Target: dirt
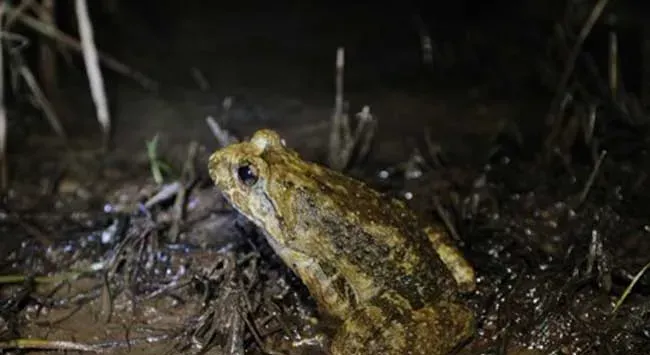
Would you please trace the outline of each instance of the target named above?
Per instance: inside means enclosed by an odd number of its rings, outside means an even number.
[[[413,3],[382,8],[368,5],[222,4],[213,7],[193,2],[158,1],[155,6],[143,2],[121,3],[117,16],[93,7],[98,42],[107,52],[159,82],[159,91],[147,91],[131,80],[104,69],[114,122],[111,151],[101,151],[101,137],[79,57],[60,63],[60,105],[71,140],[67,147],[53,135],[38,112],[19,99],[10,109],[9,166],[11,185],[0,206],[0,353],[32,353],[18,348],[72,349],[124,354],[186,353],[255,354],[280,350],[290,354],[322,354],[332,325],[318,313],[302,284],[272,252],[262,236],[225,203],[206,177],[206,159],[219,144],[205,122],[210,115],[241,138],[264,126],[276,129],[307,159],[325,162],[334,98],[334,60],[337,46],[346,47],[345,92],[351,115],[369,105],[379,124],[371,155],[347,172],[401,198],[426,217],[445,222],[479,275],[479,290],[466,298],[479,316],[476,336],[459,354],[650,354],[649,303],[650,278],[640,272],[650,261],[647,209],[647,121],[625,122],[616,102],[601,100],[597,88],[576,93],[558,139],[547,144],[552,130],[545,123],[555,87],[541,68],[553,18],[528,24],[513,7],[433,7],[421,12],[434,38],[455,59],[438,61],[435,70],[422,66]],[[162,184],[154,181],[145,143],[158,135],[157,156],[173,169]],[[603,106],[592,136],[576,123],[585,117],[585,107],[598,100]],[[54,343],[10,343],[25,338],[48,339]],[[61,15],[62,28],[72,30],[69,16]],[[209,86],[202,89],[193,72],[204,77]],[[232,98],[232,108],[224,110],[225,99]],[[177,200],[180,185],[187,195]]]

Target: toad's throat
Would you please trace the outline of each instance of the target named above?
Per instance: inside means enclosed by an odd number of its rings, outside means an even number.
[[[264,234],[269,244],[275,252],[293,272],[295,272],[309,291],[310,295],[315,299],[320,309],[329,315],[343,320],[353,309],[355,301],[348,297],[337,288],[337,283],[340,279],[340,275],[330,275],[323,266],[317,259],[290,248],[280,243],[272,236],[264,230]]]

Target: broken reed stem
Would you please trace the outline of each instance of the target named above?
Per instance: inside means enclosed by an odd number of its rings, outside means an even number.
[[[92,24],[88,12],[86,0],[75,0],[75,6],[83,55],[92,96],[95,106],[98,120],[102,128],[103,134],[103,148],[107,150],[110,134],[111,124],[103,77],[99,65],[99,61],[96,47],[93,36]]]
[[[4,37],[0,35],[0,192],[5,192],[8,188],[8,167],[6,150],[7,144],[7,120],[4,91],[5,78],[4,77]],[[0,4],[0,30],[5,30],[3,24],[5,12],[5,3],[3,0]]]
[[[14,16],[26,26],[43,35],[79,52],[82,52],[82,47],[79,41],[64,33],[52,26],[43,23],[32,17],[17,11],[17,9],[5,4],[7,13],[10,17]],[[112,70],[137,82],[145,89],[155,91],[158,87],[158,83],[141,73],[130,68],[116,59],[104,53],[99,52],[98,55],[103,64]]]
[[[340,166],[342,158],[340,156],[342,144],[343,118],[343,98],[344,76],[344,47],[339,47],[336,54],[335,71],[336,69],[335,88],[335,100],[334,111],[332,117],[332,126],[330,131],[329,154],[329,165],[336,169]]]

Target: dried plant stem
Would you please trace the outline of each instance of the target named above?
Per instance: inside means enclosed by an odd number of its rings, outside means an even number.
[[[99,61],[96,47],[94,42],[92,24],[88,12],[86,0],[75,0],[75,6],[83,55],[92,96],[95,106],[98,120],[102,128],[104,138],[103,145],[105,149],[108,145],[108,140],[110,136],[111,124],[104,83],[99,65]]]
[[[196,141],[192,141],[189,146],[188,153],[180,179],[181,185],[175,200],[173,212],[173,221],[169,233],[169,238],[172,243],[177,243],[179,239],[183,222],[184,222],[186,214],[187,199],[190,192],[191,187],[196,180],[197,173],[196,170],[196,158],[198,154],[198,149],[199,145]]]
[[[607,154],[607,150],[603,150],[600,155],[581,193],[578,200],[578,206],[582,205],[586,199],[590,190],[593,185],[602,165],[603,162]]]
[[[39,52],[41,83],[45,92],[51,100],[56,93],[57,83],[56,54],[49,39],[41,38]],[[55,0],[43,0],[38,12],[40,20],[45,24],[49,26],[55,26],[54,14],[55,8]]]
[[[32,92],[37,103],[43,111],[46,117],[56,134],[65,141],[67,140],[66,134],[52,105],[43,91],[32,73],[27,66],[23,63],[21,59],[16,59],[19,61],[18,68],[19,73],[25,81]],[[17,56],[20,54],[14,54]]]
[[[554,99],[551,105],[549,116],[553,116],[556,115],[558,108],[567,88],[568,83],[575,66],[575,64],[580,53],[585,40],[591,31],[594,25],[602,13],[609,0],[599,0],[594,6],[588,18],[584,24],[566,62],[563,74],[558,84]],[[555,120],[551,120],[551,122],[557,121],[557,117]]]
[[[647,106],[650,102],[650,24],[644,21],[643,26],[642,55],[642,86],[641,91],[642,105]]]
[[[455,226],[451,218],[447,212],[444,208],[438,196],[434,196],[433,201],[437,213],[440,218],[443,222],[448,231],[453,238],[457,241],[461,241],[462,239]]]
[[[619,75],[618,44],[618,38],[616,33],[612,30],[609,37],[609,75],[609,86],[610,92],[612,99],[616,100],[618,96],[619,87],[618,86],[619,82],[618,73]]]
[[[13,25],[17,19],[18,15],[22,14],[24,13],[26,9],[31,8],[35,5],[37,5],[34,0],[24,0],[17,6],[14,12],[15,13],[11,13],[7,16],[7,20],[4,29],[6,30],[13,26]]]
[[[422,18],[418,13],[414,17],[414,21],[419,35],[420,41],[422,60],[423,64],[429,67],[433,68],[434,64],[433,51],[433,42],[430,34]]]
[[[102,349],[89,345],[81,343],[69,341],[63,341],[29,338],[31,339],[24,338],[16,339],[0,342],[0,349],[36,349],[66,351],[96,352],[102,352]]]
[[[345,63],[344,48],[341,47],[337,49],[335,69],[336,69],[335,91],[335,100],[334,111],[332,115],[332,125],[330,133],[329,152],[329,165],[332,167],[337,168],[341,165],[340,161],[341,161],[340,153],[343,142],[343,130],[347,125],[343,123],[345,115],[343,105],[344,75],[344,67]]]
[[[350,124],[350,119],[347,110],[344,106],[343,92],[344,68],[344,49],[341,47],[337,49],[336,64],[336,87],[335,106],[332,114],[328,158],[328,163],[330,167],[336,170],[345,170],[355,158],[362,159],[366,157],[370,150],[376,129],[376,121],[374,116],[370,112],[369,106],[364,106],[361,112],[355,115],[357,123],[353,129]]]
[[[372,143],[377,126],[377,122],[374,116],[370,111],[370,106],[364,106],[360,112],[355,115],[358,122],[358,125],[355,131],[352,147],[351,147],[348,160],[351,158],[352,150],[356,144],[359,149],[357,156],[359,158],[365,158],[370,152],[372,145]]]
[[[8,172],[6,148],[7,146],[7,120],[4,91],[4,84],[5,80],[4,75],[4,38],[0,35],[0,192],[5,192],[8,187]],[[0,2],[0,29],[4,29],[5,1]]]
[[[225,147],[231,144],[239,142],[239,139],[231,134],[228,130],[223,128],[212,116],[208,116],[206,119],[207,124],[218,142],[220,147]]]
[[[30,28],[41,34],[61,43],[62,44],[77,51],[82,52],[82,47],[79,41],[51,26],[43,23],[32,17],[19,12],[11,6],[5,5],[8,16],[14,16],[24,24]],[[104,65],[118,73],[134,80],[147,90],[156,90],[158,86],[156,82],[143,74],[130,68],[112,57],[104,53],[98,53],[99,58]]]
[[[200,69],[196,67],[192,67],[191,69],[191,73],[193,78],[197,84],[201,91],[206,91],[210,89],[210,85],[204,74],[202,73]]]
[[[638,282],[644,274],[650,267],[650,262],[645,264],[643,268],[638,272],[630,283],[626,288],[621,296],[617,301],[611,313],[614,314],[616,313],[625,300],[629,295],[633,288]]]

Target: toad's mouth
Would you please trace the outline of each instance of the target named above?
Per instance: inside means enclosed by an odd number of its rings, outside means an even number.
[[[224,191],[222,194],[228,203],[240,214],[263,231],[268,240],[272,240],[281,245],[281,236],[283,229],[283,219],[277,207],[272,200],[267,198],[253,199],[246,195],[244,199],[242,196],[233,194],[240,194],[240,192],[231,193]],[[237,203],[245,200],[245,203]]]
[[[288,247],[285,245],[281,243],[274,237],[264,230],[262,230],[262,232],[269,245],[270,245],[276,254],[277,254],[284,259],[292,250]]]

